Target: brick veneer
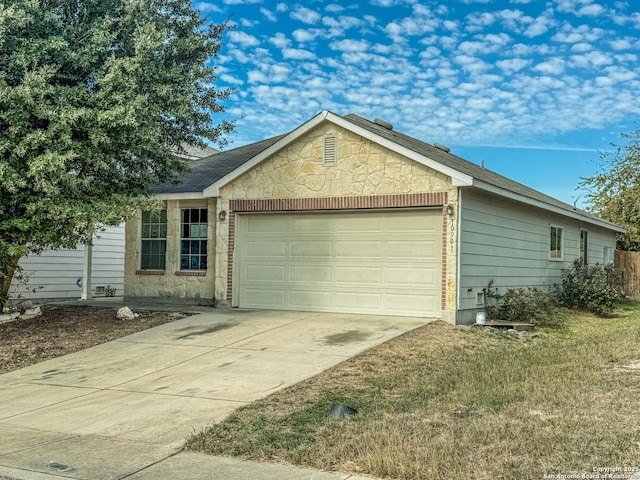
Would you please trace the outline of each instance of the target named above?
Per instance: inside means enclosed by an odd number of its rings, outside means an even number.
[[[337,197],[307,198],[253,199],[244,199],[230,200],[229,205],[228,228],[229,232],[228,247],[227,298],[232,298],[233,276],[233,260],[235,241],[235,213],[313,211],[320,211],[366,209],[419,207],[433,207],[442,206],[442,253],[441,304],[442,310],[446,309],[446,267],[447,245],[447,200],[448,196],[446,192],[437,192],[435,193],[423,193],[380,195],[349,197],[345,196]]]

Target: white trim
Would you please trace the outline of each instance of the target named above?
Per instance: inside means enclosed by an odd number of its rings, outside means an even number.
[[[219,194],[219,189],[223,187],[245,173],[252,169],[257,165],[301,136],[308,131],[314,128],[326,119],[329,112],[325,110],[323,111],[282,138],[269,147],[258,154],[251,159],[235,169],[231,172],[212,184],[203,190],[203,196],[208,197],[217,197]]]
[[[408,149],[354,124],[331,112],[325,110],[311,119],[239,167],[205,189],[203,193],[205,197],[218,196],[220,189],[251,169],[307,132],[326,120],[351,132],[376,143],[405,157],[415,161],[452,178],[455,186],[473,186],[473,177],[464,174]]]
[[[556,224],[550,224],[548,233],[549,235],[548,240],[550,240],[551,234],[551,229],[556,228],[556,241],[557,239],[558,229],[561,233],[560,242],[560,257],[552,257],[551,254],[551,248],[550,250],[551,245],[549,245],[548,258],[551,261],[564,261],[565,236],[564,227]]]
[[[626,230],[619,227],[604,220],[593,218],[583,214],[578,210],[573,211],[552,205],[548,203],[530,198],[489,184],[478,180],[474,178],[473,186],[480,189],[491,193],[532,206],[546,210],[566,217],[578,220],[623,234]]]
[[[364,128],[358,126],[333,113],[327,112],[327,120],[362,137],[372,141],[409,159],[413,160],[441,173],[451,177],[454,186],[469,186],[473,185],[474,178],[449,167],[447,167],[432,159],[407,148],[399,145],[397,143],[380,136]]]
[[[155,199],[162,200],[195,200],[205,198],[204,192],[188,192],[186,193],[177,193],[155,194],[153,195]]]

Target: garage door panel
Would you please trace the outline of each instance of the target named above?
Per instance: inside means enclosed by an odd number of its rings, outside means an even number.
[[[384,230],[383,222],[381,221],[382,215],[377,213],[371,213],[366,216],[358,215],[354,215],[334,216],[332,228],[336,231],[347,233],[348,232],[360,234],[378,234]]]
[[[365,283],[372,283],[379,284],[381,281],[381,268],[370,267],[354,265],[352,266],[336,267],[336,280],[340,283],[356,283],[360,284]]]
[[[323,291],[319,291],[315,289],[303,290],[294,289],[290,291],[290,307],[303,309],[308,307],[312,303],[316,309],[330,310],[332,306],[332,297],[330,292]]]
[[[429,259],[433,259],[435,254],[434,249],[434,243],[429,241],[411,240],[405,241],[392,241],[387,243],[387,256],[393,258]]]
[[[291,241],[291,257],[294,258],[299,257],[314,258],[312,257],[321,258],[325,258],[331,255],[332,244],[328,241],[324,242],[314,241]]]
[[[245,307],[407,315],[440,315],[442,272],[442,210],[378,210],[377,211],[253,214],[239,214],[236,218],[236,247],[234,259],[237,277],[234,281],[234,304]]]
[[[372,311],[379,311],[381,306],[380,304],[381,296],[377,293],[356,292],[350,291],[352,292],[336,292],[335,297],[335,307],[340,308],[344,308],[352,311],[359,308],[363,310]]]
[[[304,266],[293,265],[289,267],[289,279],[293,282],[321,282],[330,283],[332,279],[332,268],[327,266],[302,265]]]
[[[382,241],[359,241],[355,240],[353,241],[336,241],[337,249],[336,253],[337,257],[354,258],[366,258],[364,257],[379,259],[382,252]]]
[[[405,285],[409,286],[418,285],[435,285],[437,281],[437,273],[435,268],[423,266],[420,268],[413,268],[409,267],[403,268],[386,268],[386,282],[395,285]]]
[[[290,224],[290,231],[294,233],[312,234],[315,233],[323,233],[331,230],[332,219],[328,217],[318,216],[312,217],[292,218]]]
[[[285,289],[262,289],[248,288],[244,290],[244,300],[243,305],[250,307],[263,307],[280,308],[280,306],[286,303],[286,297],[287,295]]]
[[[246,244],[245,252],[246,250],[246,256],[250,258],[265,258],[278,257],[285,258],[287,244],[283,241],[263,241],[259,242],[251,241]]]
[[[288,223],[286,218],[275,218],[271,216],[254,216],[247,226],[248,233],[272,233],[281,234],[286,232]]]
[[[247,265],[245,271],[244,279],[250,281],[285,281],[286,270],[285,266],[264,265]]]

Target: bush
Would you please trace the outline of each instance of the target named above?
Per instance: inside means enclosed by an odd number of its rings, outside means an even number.
[[[621,285],[623,280],[623,272],[612,265],[604,266],[599,264],[591,265],[586,265],[579,259],[573,263],[571,268],[562,270],[562,287],[558,295],[561,304],[569,308],[574,308],[584,310],[600,316],[607,316],[611,314],[619,297],[617,287]]]
[[[491,283],[485,290],[485,297],[494,300],[484,305],[489,318],[518,322],[524,322],[531,323],[537,326],[546,326],[557,325],[561,319],[556,310],[556,298],[552,293],[543,291],[537,288],[523,288],[507,289],[504,294],[500,294],[495,290],[491,290]]]

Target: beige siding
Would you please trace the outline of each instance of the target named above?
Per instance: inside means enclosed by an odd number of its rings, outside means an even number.
[[[605,246],[615,248],[615,234],[569,218],[472,190],[463,190],[461,205],[460,260],[460,281],[459,290],[461,311],[482,308],[476,301],[477,295],[492,280],[501,293],[507,288],[530,287],[549,289],[561,283],[561,269],[569,267],[579,254],[580,228],[589,230],[589,263],[603,263]],[[563,227],[563,257],[562,261],[549,258],[550,225]],[[471,311],[466,316],[461,312],[462,321],[470,321]]]

